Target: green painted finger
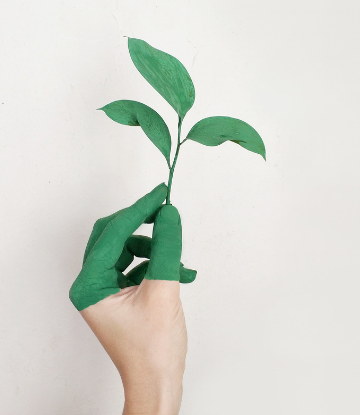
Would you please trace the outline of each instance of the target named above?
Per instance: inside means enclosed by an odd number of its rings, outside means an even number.
[[[86,252],[86,257],[81,271],[71,287],[69,294],[70,299],[79,311],[90,306],[107,297],[120,291],[118,276],[118,272],[114,267],[123,249],[125,242],[128,238],[144,221],[147,217],[151,215],[159,208],[166,197],[167,189],[166,184],[161,184],[152,191],[140,199],[131,206],[118,212],[108,221],[102,230],[103,224],[100,220],[98,227],[94,226],[93,232],[89,240]]]
[[[172,280],[179,281],[180,277],[180,262],[182,246],[182,232],[180,215],[175,207],[171,205],[164,205],[160,210],[156,217],[153,230],[151,255],[149,264],[145,279],[152,280]]]
[[[136,285],[139,285],[144,278],[148,269],[149,261],[147,260],[141,263],[128,272],[126,276],[126,279],[132,282]],[[179,268],[180,276],[180,283],[190,283],[194,281],[196,277],[197,271],[190,269],[184,267],[182,263],[180,263],[180,270]]]
[[[108,269],[114,267],[118,260],[123,249],[125,243],[129,236],[144,222],[147,217],[153,213],[159,208],[166,197],[167,189],[166,185],[162,183],[145,196],[140,199],[131,206],[122,210],[111,220],[110,220],[92,248],[87,258],[85,266],[88,262],[98,264],[100,269]]]
[[[148,268],[149,260],[146,260],[141,263],[135,267],[126,274],[126,278],[131,281],[136,285],[139,285],[144,278],[147,270]]]
[[[123,273],[118,273],[118,279],[117,277],[118,287],[121,289],[127,288],[128,287],[137,285],[132,281],[127,278]]]
[[[157,215],[157,214],[161,208],[161,205],[156,211],[151,214],[145,219],[144,223],[149,224],[154,222]]]
[[[97,269],[92,269],[88,265],[85,269],[83,268],[69,290],[69,297],[74,306],[80,311],[98,302],[111,295],[118,293],[120,290],[118,278],[118,275],[115,269],[106,270],[101,273],[99,273]]]
[[[95,222],[94,226],[86,247],[83,259],[83,264],[85,263],[88,256],[96,242],[98,240],[108,223],[118,215],[121,211],[118,211],[111,215],[110,216],[99,219]]]
[[[133,262],[135,256],[141,258],[150,258],[152,246],[152,239],[146,236],[138,235],[133,235],[129,237],[124,246],[123,251],[116,265],[116,269],[121,273],[125,271],[128,266]],[[144,261],[128,273],[126,277],[133,281],[136,285],[140,284],[146,273],[148,267],[149,261]],[[189,283],[194,281],[196,277],[197,271],[189,269],[184,267],[183,263],[180,263],[180,283]]]
[[[133,262],[135,256],[141,258],[150,258],[151,250],[151,238],[146,236],[138,235],[132,235],[126,241],[122,252],[116,264],[116,269],[120,272],[125,271],[128,266]]]
[[[109,222],[117,216],[122,211],[120,210],[106,217],[97,220],[94,225],[93,230],[88,241],[84,255],[83,262],[84,264],[91,250]],[[153,223],[157,214],[161,207],[160,206],[144,220],[144,223]]]
[[[186,268],[184,267],[182,263],[180,263],[180,283],[187,284],[185,283],[190,283],[194,281],[196,279],[197,271],[192,269]]]

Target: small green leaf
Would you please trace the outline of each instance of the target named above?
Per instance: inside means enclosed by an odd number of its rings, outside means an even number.
[[[189,74],[186,69],[180,61],[174,57],[151,46],[146,42],[142,40],[133,38],[128,38],[128,46],[130,55],[134,64],[143,77],[153,86],[174,109],[182,120],[195,101],[195,91],[193,83]]]
[[[259,134],[247,123],[238,119],[224,116],[213,116],[201,120],[192,127],[186,138],[208,146],[217,146],[228,140],[238,144],[248,150],[261,155],[266,161],[266,152],[264,144]]]
[[[160,115],[154,110],[146,105],[136,101],[128,100],[119,100],[108,104],[98,110],[103,110],[109,118],[121,124],[133,126],[140,126],[148,137],[150,139],[166,158],[169,168],[170,166],[171,136],[168,127]]]

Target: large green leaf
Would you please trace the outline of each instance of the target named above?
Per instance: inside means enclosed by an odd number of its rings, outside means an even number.
[[[121,124],[132,126],[140,126],[148,137],[162,153],[165,157],[169,166],[170,166],[171,137],[168,127],[160,115],[154,110],[146,105],[136,101],[128,100],[119,100],[108,104],[98,110],[103,110],[109,118]]]
[[[195,99],[195,91],[194,86],[189,74],[181,62],[174,57],[151,46],[146,42],[142,40],[133,38],[128,38],[128,46],[131,58],[135,66],[142,75],[163,97],[174,109],[182,120],[185,115],[192,106]]]
[[[189,132],[186,138],[208,146],[217,146],[229,140],[243,147],[248,150],[261,155],[266,161],[266,153],[264,144],[259,134],[247,123],[238,119],[224,116],[214,116],[203,119],[194,125]]]

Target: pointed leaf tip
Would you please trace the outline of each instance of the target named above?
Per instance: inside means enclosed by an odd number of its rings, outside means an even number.
[[[266,152],[264,144],[260,136],[253,127],[243,121],[235,118],[223,116],[212,116],[204,119],[195,124],[191,129],[186,138],[208,146],[217,146],[227,141],[231,141],[241,146],[250,151],[261,155],[266,160]]]
[[[124,125],[140,126],[148,137],[158,149],[159,149],[166,159],[168,166],[170,165],[171,137],[169,130],[165,122],[159,114],[154,110],[146,105],[136,101],[126,100],[119,100],[106,105],[101,108],[110,119]]]
[[[128,38],[128,47],[131,58],[135,66],[140,73],[161,96],[172,106],[182,120],[185,115],[192,106],[195,99],[195,89],[189,73],[184,66],[178,59],[171,55],[153,47],[143,40],[134,38]]]

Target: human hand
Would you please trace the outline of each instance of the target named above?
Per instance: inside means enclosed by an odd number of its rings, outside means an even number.
[[[170,415],[179,413],[182,393],[182,379],[185,367],[185,360],[187,348],[187,336],[184,316],[179,293],[179,282],[190,282],[195,279],[196,271],[186,269],[180,262],[181,252],[181,221],[177,209],[171,205],[160,206],[166,196],[167,186],[161,184],[133,205],[96,222],[85,252],[83,267],[79,275],[70,289],[70,299],[98,338],[117,368],[122,378],[125,392],[124,415],[147,414],[156,415],[165,414]],[[151,221],[156,216],[152,238],[132,234],[142,223]],[[134,255],[151,259],[143,262],[125,275],[124,271],[132,262]]]

